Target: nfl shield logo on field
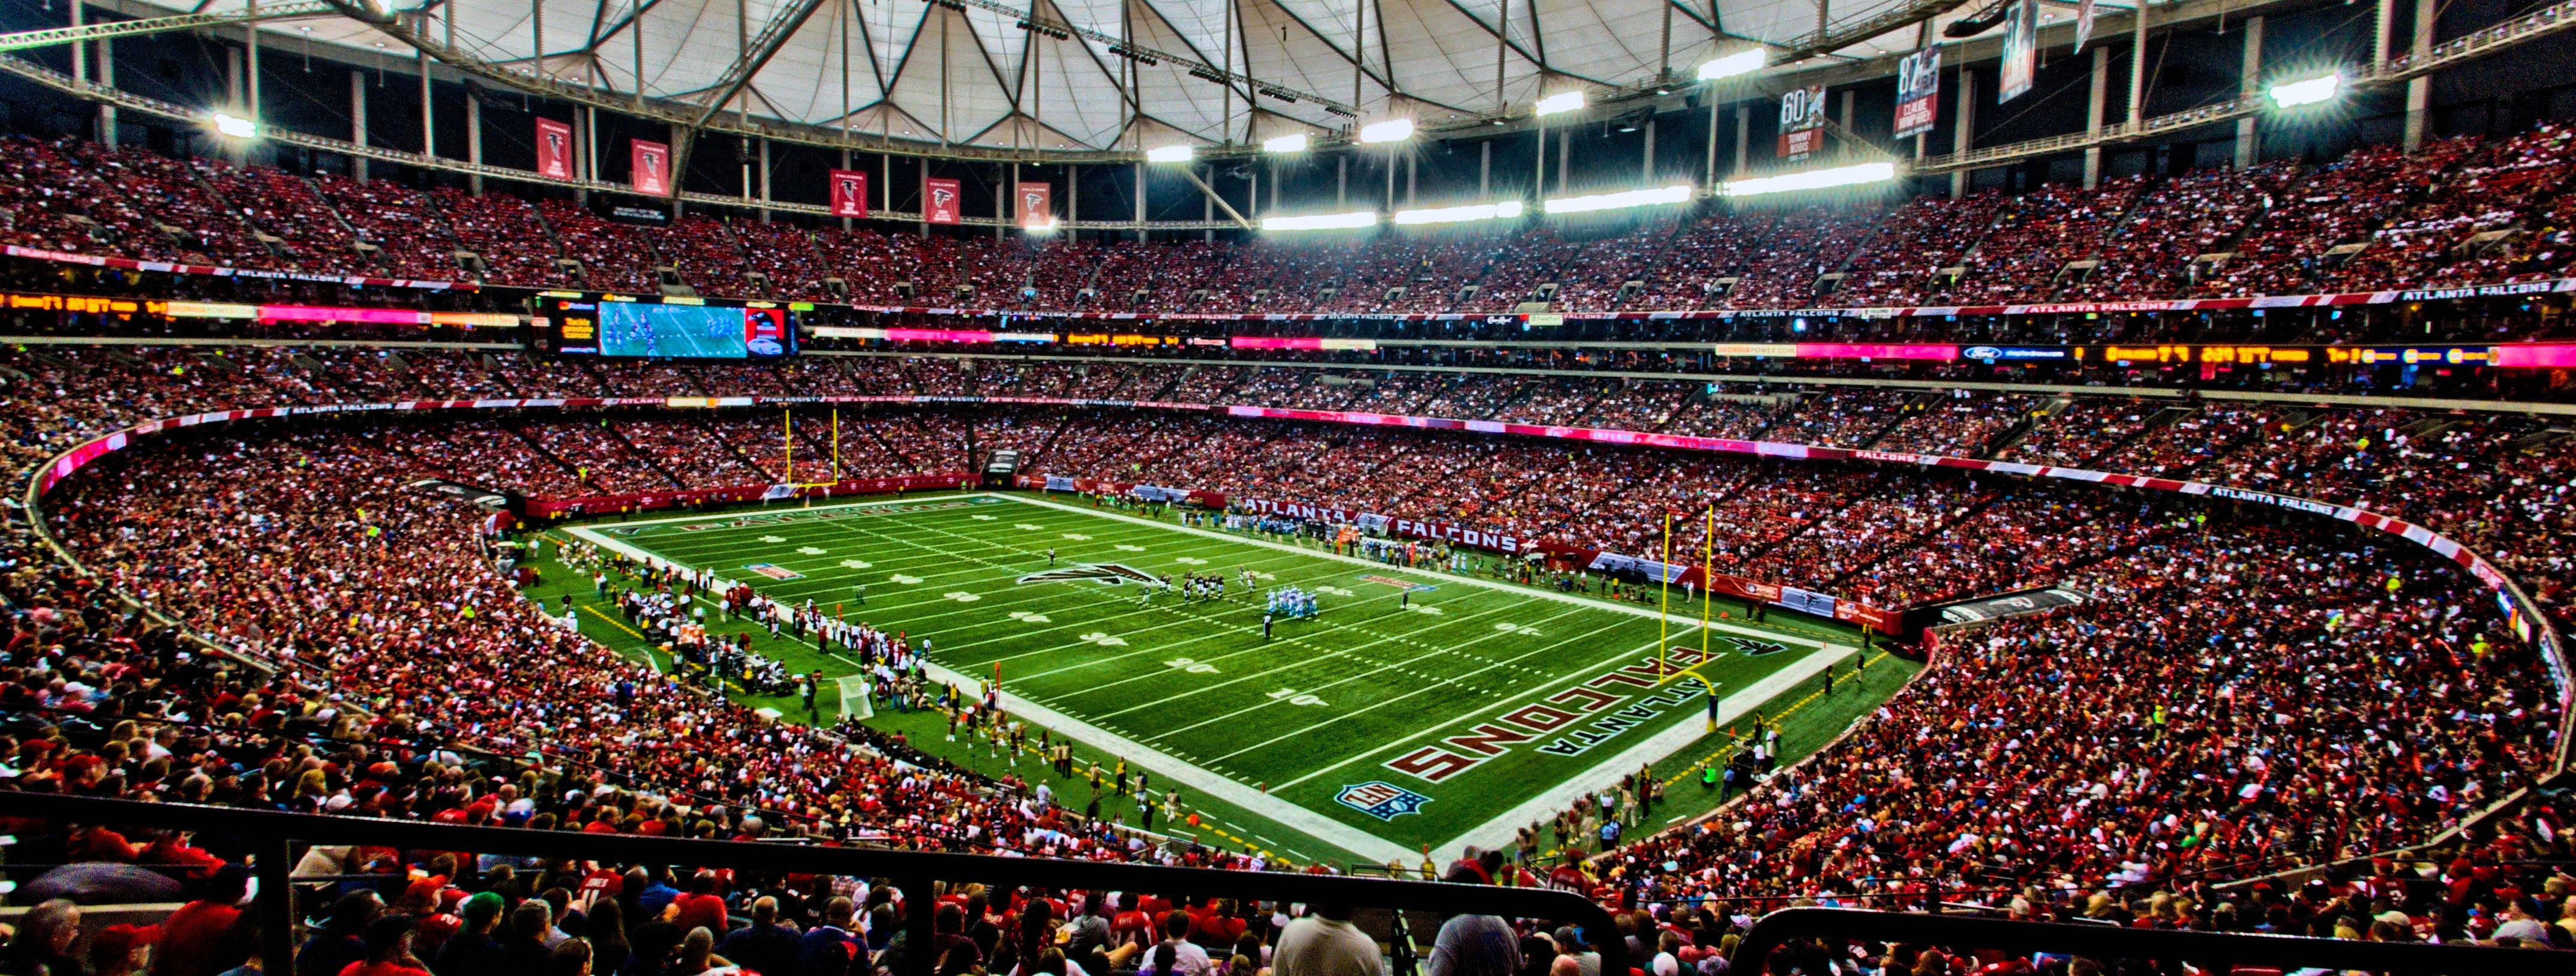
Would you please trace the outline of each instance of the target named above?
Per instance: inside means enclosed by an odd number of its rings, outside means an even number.
[[[1381,820],[1390,820],[1399,815],[1417,813],[1432,798],[1380,781],[1346,786],[1337,797],[1337,801]]]

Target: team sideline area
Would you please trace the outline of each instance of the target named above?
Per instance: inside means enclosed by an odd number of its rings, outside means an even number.
[[[1122,502],[982,493],[576,525],[564,531],[577,548],[670,566],[707,583],[698,601],[718,627],[737,616],[760,641],[761,663],[715,659],[677,665],[812,717],[857,713],[890,719],[925,708],[971,720],[913,745],[958,761],[1014,756],[1000,766],[1029,778],[1055,772],[1066,803],[1164,833],[1200,834],[1191,819],[1210,800],[1261,824],[1257,830],[1212,813],[1198,819],[1219,833],[1294,862],[1315,862],[1317,850],[1364,863],[1413,862],[1421,847],[1533,845],[1543,855],[1600,839],[1600,826],[1554,822],[1579,794],[1614,794],[1613,830],[1660,826],[1748,784],[1782,744],[1768,734],[1796,710],[1851,714],[1871,708],[1913,665],[1875,650],[1869,658],[1885,672],[1874,681],[1864,671],[1857,633],[1846,626],[1781,620],[1747,626],[1745,601],[1695,600],[1696,588],[1627,590],[1630,600],[1495,578],[1521,568],[1504,558],[1425,544],[1366,546],[1279,532],[1255,532],[1256,520]],[[579,612],[614,612],[622,622],[593,621],[593,631],[669,617],[628,611],[616,593],[570,594]],[[996,726],[972,721],[990,704],[1007,717]],[[802,686],[820,672],[815,705],[802,705]],[[785,633],[766,634],[766,621],[781,618]],[[1712,793],[1701,766],[1718,765]]]

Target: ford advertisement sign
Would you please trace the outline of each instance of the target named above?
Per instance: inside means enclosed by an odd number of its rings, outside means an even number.
[[[2070,349],[2063,347],[2016,347],[1974,346],[1965,348],[1960,352],[1963,358],[1987,362],[2064,360],[2071,357]]]

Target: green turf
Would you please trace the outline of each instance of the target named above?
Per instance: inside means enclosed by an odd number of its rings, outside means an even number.
[[[1193,776],[1218,780],[1219,789],[1176,784],[1222,843],[1337,860],[1471,839],[1500,815],[1568,786],[1599,786],[1634,768],[1610,760],[1660,734],[1673,751],[1657,778],[1678,775],[1722,742],[1699,738],[1706,710],[1696,682],[1653,673],[1660,621],[1599,601],[1385,565],[1359,565],[1317,549],[1088,508],[1086,503],[1005,495],[964,495],[886,502],[790,507],[592,525],[575,533],[751,584],[776,600],[816,604],[933,643],[932,662],[979,679],[1001,664],[1003,690],[1051,720],[1031,720],[1089,744],[1083,756],[1155,769],[1158,788]],[[1755,708],[1786,718],[1789,754],[1803,754],[1884,697],[1908,671],[1878,656],[1860,688],[1848,683],[1850,630],[1784,615],[1749,632],[1715,633],[1704,675],[1729,699],[1728,724]],[[1435,782],[1385,764],[1547,698],[1599,709],[1526,741],[1484,746],[1501,753]],[[1113,562],[1163,575],[1221,571],[1230,581],[1228,601],[1185,603],[1165,592],[1146,605],[1136,584],[1018,581],[1048,568],[1047,548],[1058,549],[1058,567]],[[1319,619],[1278,622],[1273,639],[1261,639],[1259,601],[1231,582],[1243,568],[1263,574],[1262,588],[1293,584],[1321,594]],[[938,719],[882,712],[876,723],[993,772],[1008,767],[966,743],[946,746]],[[1374,781],[1431,798],[1417,810],[1381,818],[1340,801],[1346,789]],[[855,668],[782,641],[760,647],[794,667],[843,674]],[[1678,782],[1658,821],[1708,806],[1693,782]],[[585,631],[632,648],[603,608],[588,608]],[[1828,658],[1842,659],[1843,690],[1824,697],[1812,672]],[[1677,613],[1670,643],[1696,649],[1701,638]],[[1057,792],[1079,809],[1088,787],[1058,782]],[[777,580],[746,569],[757,563],[796,575]],[[1104,804],[1134,820],[1132,800]],[[1576,751],[1578,730],[1602,737]],[[827,683],[824,715],[838,708]],[[863,583],[867,605],[851,605]]]

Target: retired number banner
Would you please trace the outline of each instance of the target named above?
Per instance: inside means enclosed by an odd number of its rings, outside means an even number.
[[[1814,85],[1784,93],[1780,105],[1777,154],[1781,159],[1793,161],[1803,159],[1822,147],[1826,108],[1826,94],[1824,85]]]
[[[1997,104],[2007,102],[2029,91],[2034,83],[2037,46],[2038,13],[2036,0],[2007,0],[2005,32]]]
[[[1902,138],[1925,133],[1933,129],[1937,121],[1941,54],[1937,48],[1927,48],[1900,60],[1898,74],[1898,97],[1894,118],[1894,137]]]

